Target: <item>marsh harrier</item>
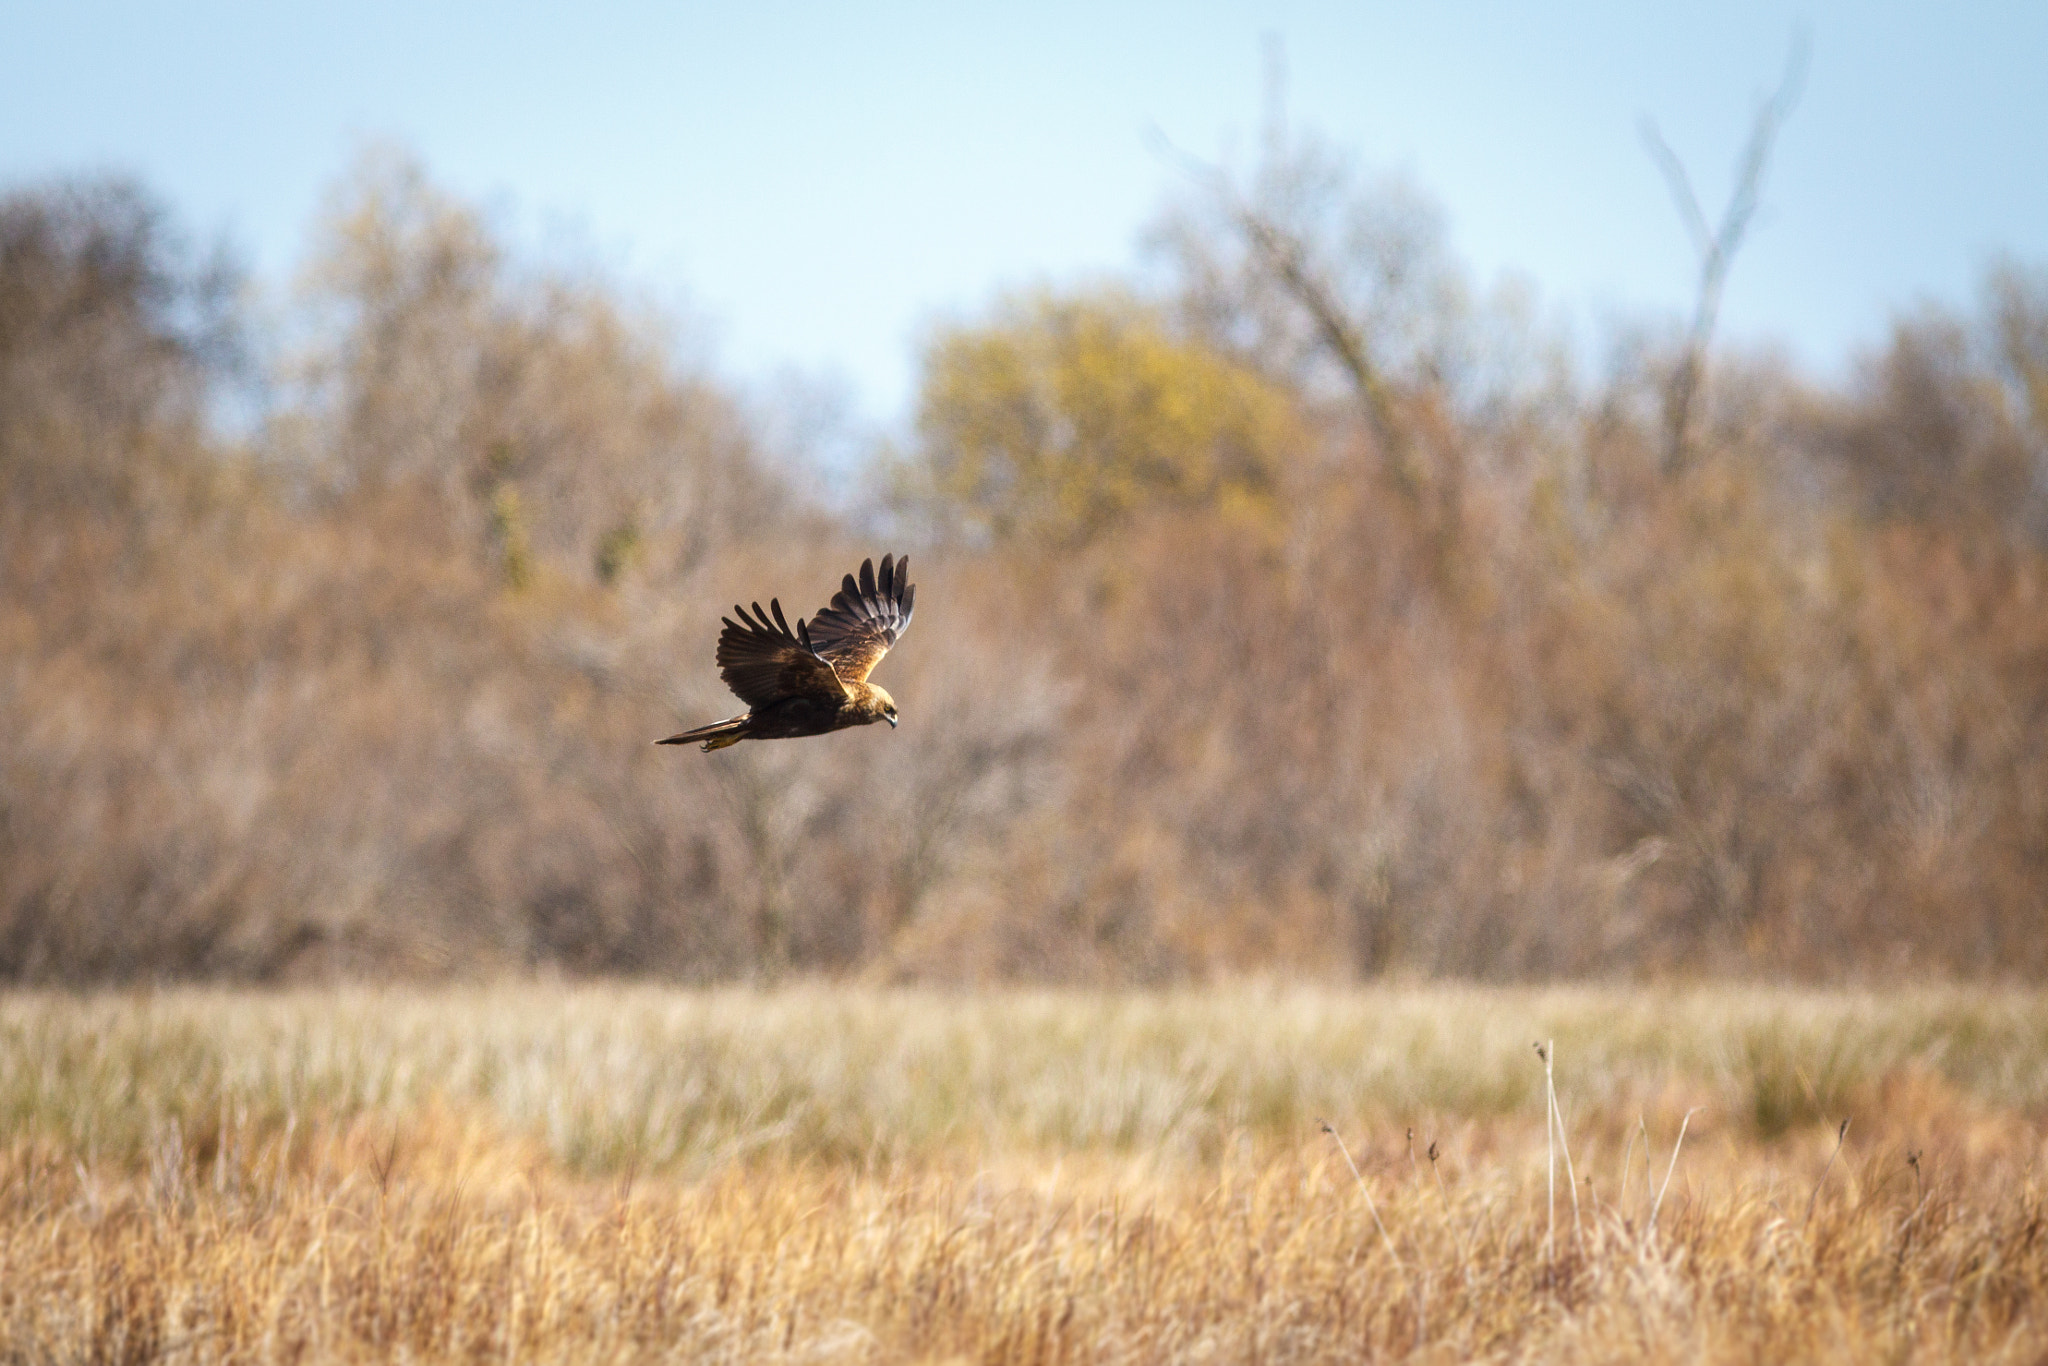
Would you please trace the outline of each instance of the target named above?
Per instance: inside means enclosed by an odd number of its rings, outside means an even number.
[[[863,561],[858,580],[849,573],[828,607],[792,632],[776,599],[765,613],[756,601],[751,614],[736,605],[737,622],[724,617],[716,658],[726,685],[752,709],[746,714],[656,741],[670,745],[702,740],[706,752],[742,741],[810,736],[886,720],[893,729],[899,720],[896,704],[885,690],[865,680],[910,625],[915,587],[907,582],[907,560],[885,555],[877,572],[872,559]]]

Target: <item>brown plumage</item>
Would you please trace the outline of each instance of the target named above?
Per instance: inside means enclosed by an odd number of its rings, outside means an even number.
[[[915,587],[907,582],[907,560],[885,555],[878,573],[871,559],[863,561],[858,580],[849,573],[828,607],[791,630],[776,599],[765,613],[756,601],[751,613],[736,605],[737,622],[725,617],[716,657],[724,682],[751,710],[745,714],[662,739],[658,745],[702,741],[707,752],[750,739],[796,738],[887,720],[893,729],[899,720],[895,703],[885,690],[865,680],[910,625]]]

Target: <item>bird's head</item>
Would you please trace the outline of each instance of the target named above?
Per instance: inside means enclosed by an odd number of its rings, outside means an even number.
[[[884,689],[874,685],[867,685],[869,692],[868,707],[872,720],[884,720],[894,729],[898,723],[898,709],[893,699]]]

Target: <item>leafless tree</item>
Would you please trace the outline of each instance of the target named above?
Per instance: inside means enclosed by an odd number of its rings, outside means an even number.
[[[1413,501],[1429,482],[1400,406],[1398,376],[1411,368],[1425,379],[1438,368],[1442,328],[1455,322],[1462,304],[1443,259],[1440,224],[1432,207],[1397,181],[1363,185],[1345,159],[1288,130],[1284,109],[1284,71],[1278,42],[1269,39],[1267,50],[1267,108],[1258,164],[1243,177],[1175,146],[1155,130],[1154,147],[1199,187],[1193,212],[1170,213],[1160,235],[1185,276],[1230,277],[1231,309],[1258,316],[1261,334],[1284,333],[1287,351],[1311,352],[1329,364],[1354,399],[1392,485]],[[1208,259],[1222,245],[1235,261]],[[1271,349],[1274,337],[1260,335],[1257,346]]]
[[[1717,227],[1710,228],[1684,165],[1647,115],[1639,125],[1644,142],[1666,179],[1675,204],[1701,257],[1693,316],[1679,361],[1666,390],[1663,468],[1668,475],[1680,471],[1686,462],[1692,413],[1702,384],[1706,353],[1715,328],[1728,272],[1759,206],[1763,179],[1777,135],[1802,91],[1810,49],[1805,33],[1796,34],[1778,87],[1759,104],[1737,171],[1735,183]]]

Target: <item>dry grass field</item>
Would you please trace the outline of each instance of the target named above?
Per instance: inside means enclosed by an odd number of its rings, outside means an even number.
[[[1958,989],[1869,996],[1749,989],[1514,991],[1421,988],[1355,992],[1248,986],[1189,993],[948,995],[817,986],[770,991],[524,986],[444,991],[9,995],[0,1004],[0,1361],[685,1361],[2040,1360],[2048,1349],[2048,997]],[[1561,1144],[1550,1141],[1540,1040],[1553,1040]]]

